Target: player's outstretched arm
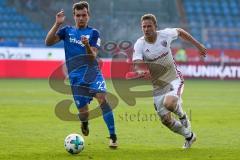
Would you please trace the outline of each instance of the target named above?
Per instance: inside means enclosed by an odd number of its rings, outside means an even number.
[[[205,46],[198,41],[192,36],[187,32],[184,30],[180,28],[177,29],[179,36],[180,37],[185,40],[189,42],[195,46],[197,48],[198,48],[199,51],[202,56],[204,57],[206,56],[206,52],[207,50]]]
[[[54,45],[56,43],[60,41],[60,37],[57,35],[56,34],[56,33],[61,25],[62,25],[65,19],[64,11],[62,10],[56,14],[56,20],[54,24],[48,33],[45,39],[45,44],[48,46]]]

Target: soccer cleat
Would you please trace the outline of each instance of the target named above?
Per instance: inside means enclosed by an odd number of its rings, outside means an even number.
[[[113,149],[116,149],[118,146],[117,142],[117,138],[116,134],[111,134],[110,137],[109,147]]]
[[[84,136],[88,136],[89,135],[89,131],[88,122],[82,122],[81,126],[81,130]]]
[[[191,125],[186,113],[185,113],[183,117],[179,118],[179,119],[181,123],[185,128],[189,128],[190,130],[191,126]]]
[[[196,134],[192,132],[191,137],[185,139],[185,142],[182,148],[185,149],[191,148],[192,144],[196,141]]]

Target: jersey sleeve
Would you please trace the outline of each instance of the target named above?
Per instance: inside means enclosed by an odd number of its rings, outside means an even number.
[[[166,27],[165,32],[170,40],[171,41],[176,40],[178,37],[178,33],[177,28],[167,28]]]
[[[95,47],[99,49],[101,45],[101,41],[99,33],[97,30],[93,30],[92,35],[90,38],[89,43],[91,47]]]
[[[66,34],[67,26],[64,27],[59,30],[58,30],[56,34],[58,35],[61,40],[64,40],[66,36]]]
[[[139,60],[143,60],[143,58],[142,45],[140,41],[138,40],[134,45],[134,49],[132,59],[132,61]]]

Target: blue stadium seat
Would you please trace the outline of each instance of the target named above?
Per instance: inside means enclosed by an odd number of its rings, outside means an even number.
[[[43,29],[42,29],[40,25],[36,24],[31,21],[25,16],[17,12],[15,8],[10,8],[7,6],[6,5],[6,0],[0,0],[0,22],[1,20],[0,27],[0,37],[11,40],[18,40],[19,38],[20,37],[24,39],[28,38],[33,39],[43,39],[43,33],[45,33]]]
[[[193,6],[189,5],[184,6],[186,7],[186,11],[189,13],[193,13],[194,9]]]
[[[206,29],[210,28],[217,29],[213,32],[208,32],[208,41],[216,42],[212,46],[219,47],[230,47],[232,46],[237,47],[237,43],[240,50],[240,32],[238,35],[234,29],[240,29],[240,0],[200,0],[202,1],[194,0],[183,0],[188,24],[191,32],[197,39],[201,40],[202,38],[201,32],[202,28]],[[218,40],[222,37],[222,41]],[[226,28],[226,30],[223,29]],[[233,31],[230,30],[233,29]]]
[[[218,7],[213,7],[212,10],[213,8],[213,13],[216,15],[221,15],[221,9]]]
[[[204,10],[203,10],[206,15],[211,15],[212,14],[212,10],[210,6],[206,5],[208,6],[204,6]]]
[[[6,4],[6,0],[0,0],[0,6],[4,6]]]
[[[240,8],[235,7],[231,9],[231,14],[235,16],[239,16],[239,12],[240,14],[239,9]]]

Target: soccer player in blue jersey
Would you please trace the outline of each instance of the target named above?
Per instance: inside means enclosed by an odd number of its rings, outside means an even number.
[[[60,28],[63,23],[65,19],[64,11],[62,9],[56,16],[56,20],[53,26],[50,31],[49,31],[45,40],[46,45],[50,46],[62,40],[64,41],[65,56],[68,73],[72,91],[74,100],[77,107],[79,111],[79,118],[81,122],[81,128],[83,135],[87,136],[89,134],[88,121],[89,112],[88,111],[88,105],[92,100],[94,96],[98,101],[102,111],[104,120],[108,128],[110,136],[110,140],[109,147],[113,148],[117,148],[117,137],[115,131],[114,117],[112,111],[111,107],[106,99],[106,90],[105,81],[99,68],[98,63],[96,59],[98,51],[100,44],[99,32],[95,29],[88,26],[88,22],[90,17],[90,12],[89,5],[86,1],[82,1],[73,5],[73,17],[75,21],[75,26],[67,26]]]

